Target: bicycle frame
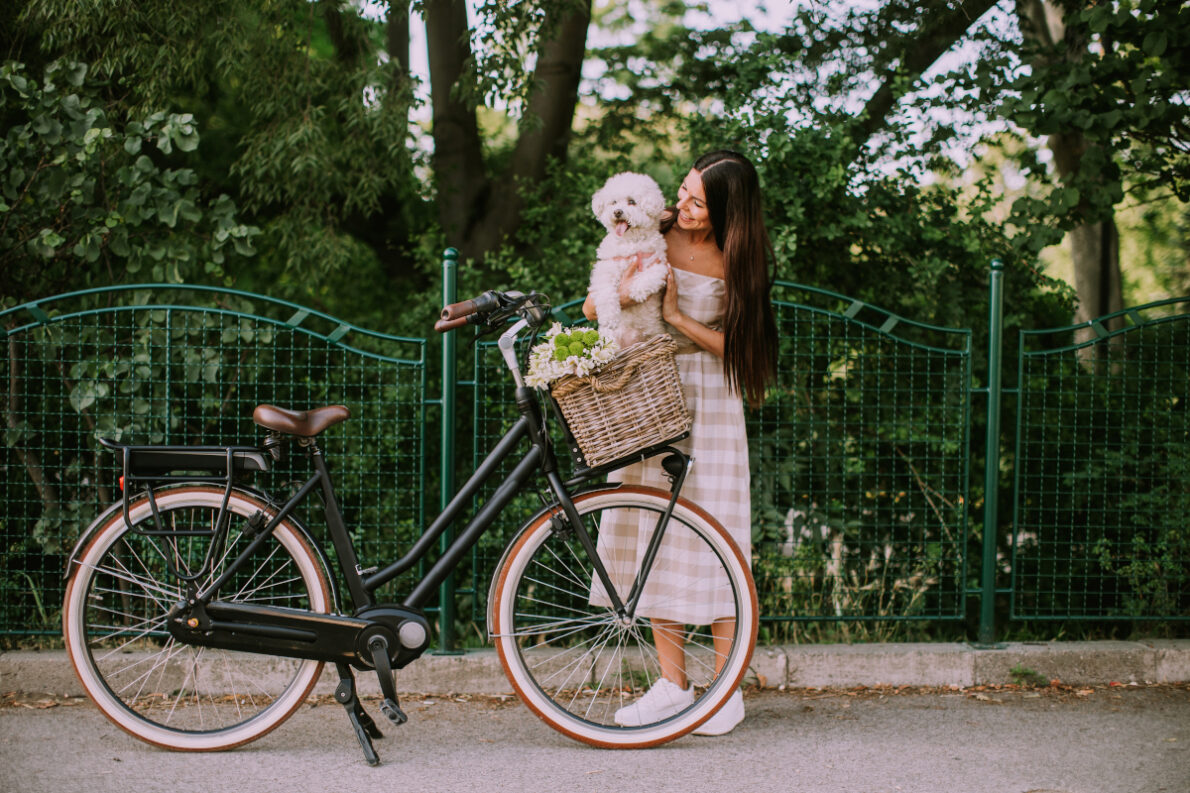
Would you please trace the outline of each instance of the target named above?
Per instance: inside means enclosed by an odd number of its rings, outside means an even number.
[[[578,540],[593,561],[594,572],[610,596],[615,612],[631,619],[690,464],[688,456],[666,443],[645,449],[625,459],[584,471],[571,481],[562,481],[537,394],[523,382],[514,352],[516,336],[528,323],[522,319],[503,333],[499,345],[516,383],[517,419],[405,555],[381,568],[362,568],[340,508],[328,467],[315,438],[298,439],[312,460],[314,472],[263,526],[254,527],[255,536],[215,579],[190,595],[189,608],[200,611],[218,602],[219,591],[312,491],[320,492],[327,527],[356,617],[387,604],[378,604],[375,591],[422,561],[472,500],[527,438],[529,447],[432,566],[398,605],[404,610],[420,613],[436,594],[441,583],[454,571],[467,551],[488,530],[511,500],[523,491],[538,471],[544,474],[553,502],[544,507],[574,528]],[[664,466],[674,480],[669,507],[659,518],[635,585],[624,600],[619,596],[572,501],[571,490],[613,469],[663,453],[669,455]],[[286,641],[285,625],[299,631],[306,621],[291,612],[279,617],[266,607],[238,608],[222,616],[247,619],[267,617],[270,624],[258,627],[257,636],[237,637],[237,648],[339,661],[347,660],[348,648],[338,646],[346,635],[327,628],[327,614],[319,618],[319,627],[326,631],[325,640],[315,641],[307,654]],[[421,653],[424,648],[395,660],[401,667]],[[348,632],[358,627],[350,617],[342,627]]]

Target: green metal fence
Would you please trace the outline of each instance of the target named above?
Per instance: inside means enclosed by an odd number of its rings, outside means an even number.
[[[749,413],[749,447],[753,477],[753,564],[765,622],[771,623],[852,620],[963,620],[966,615],[967,470],[971,363],[971,333],[918,324],[832,292],[779,282],[774,303],[780,339],[778,382],[762,409]],[[515,413],[512,390],[495,344],[479,344],[474,364],[473,424],[477,462]],[[491,576],[506,537],[517,528],[515,509],[474,551],[465,595],[474,620],[482,615],[484,582]],[[577,313],[574,303],[560,307],[565,322]],[[524,511],[534,509],[534,496],[525,496]]]
[[[1165,300],[1071,327],[1021,333],[1016,433],[1011,616],[1017,619],[1131,619],[1190,620],[1190,314],[1185,313],[1190,300]]]
[[[250,416],[258,403],[298,406],[338,403],[350,404],[354,418],[334,431],[330,456],[350,524],[356,529],[361,559],[387,558],[394,543],[414,538],[423,521],[425,392],[425,342],[369,332],[298,306],[234,291],[156,286],[91,290],[29,303],[0,314],[5,331],[4,363],[0,368],[5,397],[5,443],[0,452],[0,632],[56,632],[65,558],[78,534],[119,494],[115,458],[96,444],[98,436],[144,444],[254,443],[260,438]],[[284,493],[298,475],[284,466],[255,484]]]
[[[1154,304],[1083,326],[1021,334],[1016,386],[999,387],[999,270],[993,270],[989,307],[990,371],[973,372],[971,330],[930,327],[824,290],[780,282],[773,296],[780,334],[780,379],[765,407],[748,415],[754,503],[753,562],[769,637],[808,621],[958,621],[979,613],[981,641],[993,637],[996,595],[1010,593],[1012,619],[1190,619],[1188,567],[1190,320],[1185,300]],[[33,302],[0,313],[5,329],[5,442],[0,454],[0,634],[56,633],[64,557],[77,534],[116,494],[114,461],[94,443],[99,435],[143,443],[250,443],[258,436],[249,415],[261,401],[298,407],[340,402],[350,405],[354,418],[328,432],[326,447],[364,563],[396,557],[421,530],[434,486],[449,488],[459,461],[476,460],[498,435],[511,412],[511,391],[499,357],[489,345],[443,343],[444,370],[455,375],[467,359],[472,375],[457,385],[470,390],[456,405],[453,377],[427,391],[426,341],[375,334],[298,306],[238,292],[194,287],[148,286],[86,291]],[[507,536],[538,501],[529,493],[481,543],[455,581],[443,588],[443,648],[459,638],[453,630],[481,620],[487,581]],[[441,405],[441,466],[427,470],[426,408]],[[987,449],[972,446],[975,404],[986,410]],[[297,477],[284,468],[256,484],[283,494]],[[982,522],[1004,530],[982,533],[979,513],[968,515],[973,493],[982,498]],[[996,488],[1011,481],[1004,516],[998,518]],[[444,300],[452,300],[453,256],[446,257]],[[1015,447],[999,438],[1000,414],[1016,437]],[[971,486],[974,471],[990,471],[983,490]],[[577,312],[571,304],[558,314],[567,323]]]
[[[971,333],[915,323],[841,295],[779,282],[774,305],[780,339],[778,384],[763,407],[749,415],[749,444],[753,474],[754,566],[766,618],[773,621],[965,619],[966,563],[971,364]]]

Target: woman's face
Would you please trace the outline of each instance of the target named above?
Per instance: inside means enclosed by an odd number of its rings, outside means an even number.
[[[690,231],[703,230],[711,230],[711,222],[707,208],[703,184],[699,172],[692,169],[685,178],[679,188],[677,206],[678,211],[677,225],[684,230]]]

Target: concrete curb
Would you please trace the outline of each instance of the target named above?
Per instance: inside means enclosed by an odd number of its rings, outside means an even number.
[[[1169,683],[1190,681],[1190,640],[1155,640],[1135,642],[1111,641],[1089,642],[1011,643],[984,650],[964,643],[777,646],[758,648],[752,662],[750,680],[765,687],[841,687],[885,685],[944,687],[1014,682],[1013,670],[1030,671],[1043,680],[1057,679],[1067,684],[1138,683]],[[457,655],[426,655],[398,673],[398,690],[405,693],[506,695],[512,691],[493,649],[485,649]],[[63,696],[80,696],[84,693],[64,650],[0,652],[0,692],[47,693]],[[315,692],[330,695],[338,681],[332,666],[326,670]],[[373,674],[358,674],[360,691],[367,696],[379,693]],[[255,662],[269,669],[274,660],[263,658]]]

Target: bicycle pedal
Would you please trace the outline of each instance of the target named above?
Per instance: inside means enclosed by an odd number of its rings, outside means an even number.
[[[396,702],[386,697],[380,705],[380,709],[383,715],[392,723],[397,727],[408,721],[408,717],[401,709]]]

